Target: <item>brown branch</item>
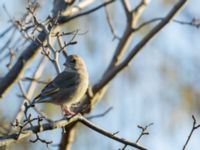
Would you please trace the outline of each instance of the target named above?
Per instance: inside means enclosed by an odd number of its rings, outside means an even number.
[[[94,115],[87,117],[88,120],[90,120],[98,118],[103,117],[110,112],[113,108],[114,107],[109,107],[106,111],[100,114]]]
[[[79,115],[75,116],[69,120],[68,121],[64,119],[56,121],[49,123],[45,123],[39,126],[38,125],[34,126],[28,128],[23,130],[19,136],[18,133],[14,133],[9,135],[5,137],[0,137],[0,147],[6,145],[8,145],[14,142],[16,142],[20,140],[28,137],[34,134],[34,133],[38,133],[46,131],[51,130],[58,128],[64,127],[65,126],[69,126],[73,123],[78,121]]]
[[[103,129],[98,127],[79,114],[77,114],[77,115],[71,118],[69,119],[71,120],[66,120],[64,119],[48,123],[40,124],[35,126],[31,125],[31,127],[25,129],[20,132],[20,134],[16,133],[11,134],[5,137],[0,137],[0,147],[6,145],[7,145],[20,140],[29,136],[40,133],[46,131],[56,129],[56,128],[69,127],[73,124],[77,122],[80,122],[88,127],[93,130],[109,138],[124,144],[126,144],[135,148],[142,150],[147,150],[147,149],[139,145],[129,141],[116,135],[116,134],[111,133]]]
[[[37,41],[32,42],[24,51],[20,56],[15,64],[11,69],[4,77],[0,79],[0,98],[6,90],[8,90],[9,87],[18,80],[19,76],[23,73],[24,69],[26,68],[28,64],[37,52],[40,47],[40,43],[36,40]],[[43,42],[46,38],[46,34],[43,32],[42,32],[38,35],[38,39]]]
[[[94,12],[95,11],[96,11],[106,6],[106,5],[110,5],[109,4],[114,2],[115,1],[117,0],[111,0],[109,1],[104,3],[89,10],[79,14],[72,16],[68,17],[70,16],[60,16],[58,19],[58,23],[61,24],[71,21],[73,19],[81,17],[89,14]]]
[[[111,32],[113,36],[113,40],[117,39],[120,40],[120,37],[116,34],[112,24],[111,21],[111,19],[109,15],[108,8],[105,6],[104,8],[106,16],[106,19]]]
[[[186,25],[190,26],[195,27],[198,29],[200,26],[200,20],[194,18],[190,21],[183,21],[175,19],[172,20],[172,22],[177,23],[182,25]],[[141,24],[137,27],[132,30],[137,31],[146,26],[152,23],[159,22],[157,21],[161,21],[165,18],[154,18]]]
[[[26,111],[26,108],[24,108],[26,105],[28,101],[30,104],[31,100],[31,99],[28,98],[28,93],[26,93],[25,89],[21,81],[20,80],[18,84],[20,89],[20,90],[22,94],[22,96],[20,97],[24,98],[24,102],[23,100],[20,110],[17,114],[15,119],[14,122],[17,122],[15,121],[20,122],[21,121],[20,118],[21,120],[23,116],[19,116],[23,114],[21,113],[27,112],[28,108]],[[40,111],[39,110],[37,107],[34,107],[35,110],[39,115],[47,120],[45,115]],[[32,87],[31,90],[34,90]]]
[[[103,129],[98,127],[92,123],[87,120],[86,118],[82,117],[80,117],[79,120],[80,122],[87,126],[91,129],[105,136],[121,143],[124,144],[128,145],[141,150],[147,150],[147,149],[141,146],[139,146],[139,145],[129,141],[125,139],[118,136],[116,136],[116,134],[111,133]]]
[[[196,117],[195,119],[194,115],[192,115],[193,123],[192,129],[191,130],[185,143],[182,149],[183,150],[185,150],[187,145],[188,145],[189,142],[193,133],[196,129],[200,128],[200,124],[197,124],[196,121]]]
[[[45,84],[45,85],[49,83],[50,82],[46,81],[39,80],[35,78],[27,77],[25,77],[21,80],[26,81],[36,82],[40,84]]]
[[[141,15],[144,10],[144,9],[147,5],[147,4],[146,0],[143,0],[137,7],[137,9],[130,11],[128,11],[127,16],[127,25],[122,37],[121,36],[121,40],[120,40],[116,50],[109,66],[108,65],[108,70],[107,68],[106,73],[110,71],[109,70],[119,63],[124,55],[125,51],[126,51],[129,44],[132,38],[132,28],[134,28],[138,21]],[[127,1],[123,1],[125,12],[127,11],[126,9],[130,10],[128,9],[131,9],[126,7],[130,7]]]
[[[64,133],[63,132],[62,136],[59,146],[59,150],[71,150],[72,145],[76,135],[76,131],[77,131],[75,127],[77,122],[74,123],[69,126],[67,126],[63,127]]]
[[[131,6],[129,2],[129,0],[121,0],[123,8],[124,8],[127,19],[131,11]]]
[[[8,69],[10,69],[13,63],[15,56],[15,51],[14,53],[13,49],[9,48],[9,53],[10,59],[8,64],[6,65]]]
[[[139,141],[142,137],[142,136],[147,135],[149,135],[149,131],[148,133],[147,130],[151,125],[152,127],[153,123],[151,123],[149,124],[144,127],[143,127],[139,125],[138,126],[139,129],[141,129],[141,132],[139,136],[136,141],[137,144]]]
[[[33,77],[35,79],[36,79],[41,76],[42,73],[47,61],[46,61],[45,57],[42,57],[37,67],[37,69],[34,74]],[[25,109],[24,104],[26,101],[26,99],[24,99],[19,110],[16,114],[15,119],[13,121],[14,123],[17,119],[18,121],[19,123],[22,120],[24,112]],[[34,91],[35,87],[36,89],[37,83],[35,82],[31,82],[30,86],[29,86],[26,94],[27,98],[27,99],[31,99],[33,97],[35,89]]]
[[[157,25],[141,40],[131,51],[125,60],[121,63],[115,67],[111,68],[109,69],[111,69],[104,77],[100,82],[101,83],[96,84],[96,85],[93,90],[95,92],[99,91],[101,89],[105,86],[121,71],[127,66],[134,57],[149,41],[170,21],[176,14],[180,9],[186,2],[188,0],[180,0],[172,9],[164,19]]]
[[[11,32],[11,30],[13,27],[13,25],[8,26],[4,31],[1,32],[3,33],[0,33],[0,38],[1,38],[6,35],[10,30]]]
[[[108,83],[123,69],[124,69],[137,53],[142,49],[145,44],[149,42],[149,40],[153,38],[153,36],[155,36],[157,32],[161,30],[172,18],[184,4],[187,0],[181,0],[175,5],[163,21],[162,21],[156,26],[133,48],[131,52],[126,59],[119,64],[118,64],[124,54],[124,53],[127,48],[132,32],[134,32],[132,28],[136,23],[137,22],[129,24],[128,24],[123,36],[119,44],[108,68],[102,77],[102,79],[96,84],[93,87],[88,93],[92,93],[93,94],[88,94],[82,103],[80,109],[74,111],[86,113],[90,112],[96,103],[105,93],[106,92]],[[144,6],[146,6],[145,0],[142,4],[140,2],[141,10],[139,6],[138,8],[131,12],[136,16],[137,20],[141,14],[142,10],[144,10]],[[85,105],[87,106],[85,110]],[[139,14],[135,13],[138,12]]]
[[[186,25],[196,27],[198,30],[200,27],[200,19],[196,19],[194,18],[190,21],[183,21],[174,19],[173,22],[178,23],[182,25]]]
[[[151,126],[152,124],[153,126],[153,123],[149,123],[151,124],[144,126],[146,127],[143,127],[139,125],[138,126],[139,129],[141,129],[141,132],[139,136],[136,141],[137,144],[139,141],[142,137],[142,136],[147,135],[149,135],[149,132],[147,132],[147,128]],[[121,150],[125,150],[126,149],[128,145],[126,144],[125,144],[122,149],[118,149]]]
[[[4,43],[3,45],[0,49],[1,51],[0,52],[0,56],[6,49],[10,49],[11,42],[12,42],[16,34],[16,29],[14,29],[10,35],[10,39],[9,37],[8,40],[5,42],[4,40],[5,45]]]
[[[18,80],[20,76],[28,65],[37,53],[41,47],[41,43],[42,43],[46,40],[47,36],[48,35],[44,32],[46,31],[41,31],[37,37],[38,38],[33,39],[33,40],[30,44],[23,52],[19,57],[15,64],[11,69],[5,76],[0,78],[0,97],[2,97],[5,92]],[[63,0],[56,0],[56,4],[53,9],[53,16],[59,16],[60,12],[65,9],[68,8],[67,5],[63,4]],[[80,12],[80,9],[75,8],[73,7],[70,11],[69,15],[71,15],[71,16]],[[84,8],[88,6],[91,3],[87,3],[84,1],[80,3],[80,8]],[[77,17],[73,17],[74,20]],[[66,7],[63,8],[63,5],[64,6]],[[69,21],[72,20],[71,18]],[[51,26],[48,27],[51,28]],[[62,7],[60,7],[61,5]],[[59,3],[60,2],[62,3]],[[84,4],[85,3],[87,4]],[[66,11],[67,13],[67,10]]]

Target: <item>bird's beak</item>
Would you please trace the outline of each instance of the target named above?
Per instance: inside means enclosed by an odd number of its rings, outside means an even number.
[[[69,63],[66,61],[63,65],[66,67],[70,67]]]

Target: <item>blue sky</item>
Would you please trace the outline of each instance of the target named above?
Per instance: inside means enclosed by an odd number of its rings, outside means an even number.
[[[199,98],[195,99],[183,98],[182,91],[185,89],[190,88],[198,94],[200,93],[199,74],[200,55],[199,51],[200,47],[199,40],[199,29],[192,27],[182,25],[171,22],[147,44],[133,60],[129,66],[114,79],[105,97],[97,105],[91,114],[96,114],[104,111],[111,105],[114,109],[108,114],[105,117],[93,120],[98,125],[112,132],[120,131],[119,135],[130,140],[135,141],[139,134],[139,130],[136,125],[146,125],[152,122],[155,124],[149,128],[150,135],[142,138],[141,143],[150,149],[157,150],[174,150],[181,149],[188,135],[192,125],[191,115],[194,114],[200,121],[199,112]],[[91,15],[80,19],[74,23],[74,29],[79,29],[82,31],[88,31],[87,35],[77,37],[78,44],[69,48],[69,53],[77,53],[83,57],[87,64],[90,75],[91,84],[99,80],[103,72],[108,64],[117,45],[117,40],[112,41],[112,35],[106,22],[104,11],[101,10]],[[98,134],[80,124],[77,133],[77,137],[73,149],[79,149],[82,144],[81,150],[99,150],[104,149],[115,150],[122,147],[122,145]],[[169,11],[172,6],[171,4],[163,5],[160,0],[152,0],[143,14],[142,19],[147,20],[157,17],[163,17]],[[8,116],[8,120],[12,118],[15,113],[18,109],[19,101],[15,94],[20,93],[17,85],[11,89],[11,93],[8,93],[0,103],[1,113],[5,115],[8,108],[14,111]],[[198,6],[200,6],[200,1],[194,0],[189,0],[185,8],[175,17],[177,19],[189,21],[193,18],[200,18],[200,12]],[[119,2],[111,7],[112,11],[114,27],[120,37],[125,26],[124,14]],[[11,16],[17,18],[23,13],[24,7],[21,0],[14,1],[9,0],[0,2],[5,4]],[[200,135],[199,130],[193,135],[187,149],[198,150],[200,146],[199,140]],[[54,138],[55,145],[59,142],[60,130],[56,130],[43,133],[42,136],[49,139]],[[6,16],[0,8],[0,25],[3,30],[7,25]],[[45,5],[45,9],[39,11],[43,14],[39,16],[42,20],[51,11],[51,5]],[[137,33],[132,42],[129,48],[130,49],[143,37],[143,33]],[[35,63],[26,70],[25,74],[29,76],[35,68]],[[4,75],[5,71],[5,66],[0,66],[0,70]],[[48,65],[46,70],[55,77],[55,72],[49,70]],[[45,144],[37,144],[38,147],[45,149]],[[33,60],[36,63],[40,56]],[[47,0],[41,3],[47,4]],[[64,30],[70,30],[66,26]],[[50,149],[56,149],[56,147],[50,147]],[[61,117],[56,115],[54,118]],[[87,18],[87,22],[83,21]],[[116,16],[116,13],[121,14]]]

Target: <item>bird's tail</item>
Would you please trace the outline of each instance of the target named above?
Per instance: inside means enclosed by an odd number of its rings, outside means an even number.
[[[37,103],[37,101],[40,97],[41,95],[40,94],[34,98],[30,103],[30,105],[29,103],[30,107],[34,107],[35,103]]]

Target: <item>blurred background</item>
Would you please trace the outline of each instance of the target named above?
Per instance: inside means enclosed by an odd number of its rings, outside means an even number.
[[[137,125],[145,126],[153,122],[153,125],[148,128],[150,135],[143,137],[139,143],[152,150],[177,150],[182,148],[192,127],[193,121],[191,115],[195,115],[196,119],[200,122],[200,54],[200,30],[194,27],[171,22],[160,32],[140,51],[127,68],[117,75],[111,83],[108,91],[101,101],[97,104],[95,108],[88,116],[101,113],[110,107],[114,107],[105,117],[92,120],[95,124],[111,132],[119,131],[118,135],[135,142],[141,132]],[[113,40],[113,36],[110,30],[106,19],[105,10],[101,9],[89,15],[82,17],[62,26],[63,31],[70,31],[78,29],[86,34],[77,36],[76,40],[78,44],[68,47],[68,52],[78,54],[83,57],[88,67],[90,77],[90,81],[92,85],[98,81],[109,63],[118,43],[117,39]],[[124,146],[99,134],[80,124],[78,128],[77,135],[72,149],[91,150],[116,150]],[[17,96],[20,92],[18,85],[16,83],[11,89],[0,101],[0,127],[7,126],[14,118],[19,109],[22,99]],[[11,18],[18,19],[24,14],[27,4],[27,0],[0,0],[0,31],[4,30],[10,25],[8,16],[3,7],[6,7]],[[39,142],[35,144],[30,143],[28,139],[16,144],[11,145],[10,149],[57,149],[56,144],[59,144],[61,133],[61,129],[57,129],[40,134],[42,138],[49,140],[53,140],[53,144],[47,148],[46,145]],[[140,21],[141,22],[166,15],[176,1],[174,0],[152,0],[145,10]],[[126,25],[125,15],[120,0],[108,6],[109,12],[113,26],[117,35],[121,37]],[[196,0],[190,0],[174,19],[185,21],[190,21],[194,18],[200,18],[200,10],[199,12],[200,1]],[[41,6],[37,12],[37,16],[41,22],[51,13],[52,5],[52,0],[39,0]],[[62,117],[59,107],[45,104],[40,106],[40,109],[46,113],[51,119],[58,119]],[[56,71],[51,63],[47,62],[41,80],[49,81],[56,75]],[[188,150],[198,150],[200,147],[200,130],[197,130],[193,135],[188,145]],[[0,76],[4,75],[9,71],[6,65],[9,61],[9,57],[3,60],[7,53],[0,50]],[[129,51],[146,34],[153,25],[153,24],[136,33],[129,47]],[[26,70],[24,76],[31,76],[43,55],[39,54]],[[133,8],[141,1],[138,0],[134,1],[130,0]],[[7,39],[5,37],[0,39],[0,49]],[[24,44],[19,50],[17,55],[21,55],[20,54],[27,44]],[[94,5],[90,5],[89,9],[103,2],[98,0]],[[43,86],[39,84],[35,94],[36,95]],[[26,88],[30,82],[23,82]],[[17,33],[15,39],[21,34]],[[60,62],[65,61],[61,57]],[[132,149],[127,146],[127,150]],[[66,41],[70,39],[67,36]]]

